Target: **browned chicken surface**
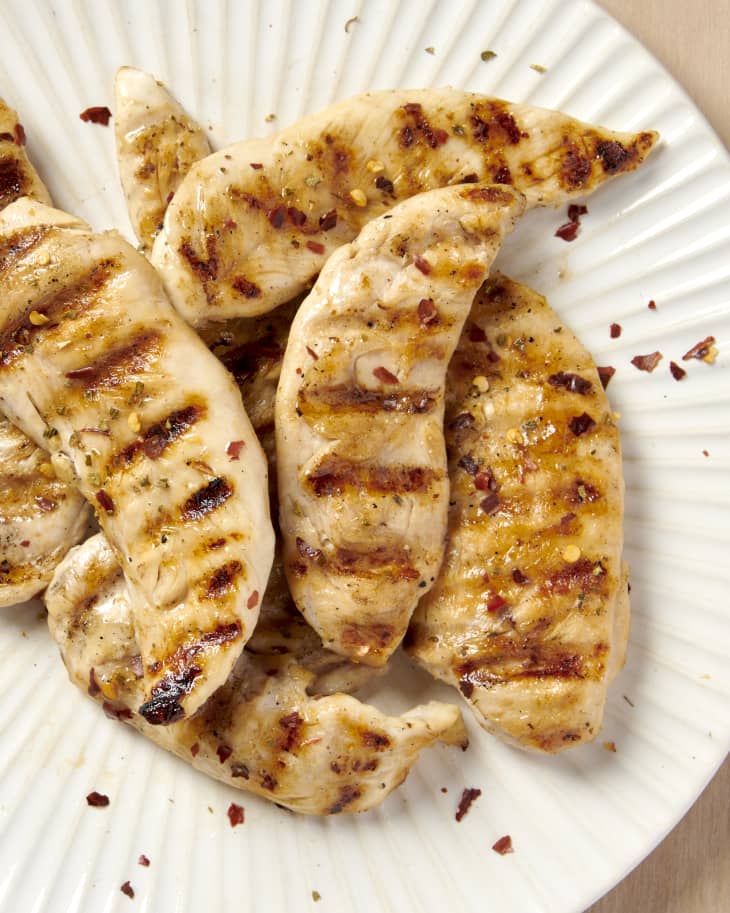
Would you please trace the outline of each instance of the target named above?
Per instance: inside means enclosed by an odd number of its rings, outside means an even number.
[[[269,517],[266,462],[231,377],[171,307],[149,262],[112,232],[98,236],[73,217],[27,200],[19,200],[0,213],[0,407],[35,443],[51,452],[51,460],[94,506],[100,523],[122,564],[132,598],[136,636],[144,659],[146,698],[142,711],[151,723],[167,723],[197,709],[227,678],[254,626],[273,557],[274,536]]]
[[[0,211],[21,196],[28,196],[50,205],[51,199],[48,191],[25,152],[25,132],[16,112],[8,106],[0,98]]]
[[[60,648],[72,682],[102,705],[108,715],[130,724],[145,736],[209,776],[302,813],[322,815],[361,811],[376,806],[403,781],[422,749],[439,741],[465,747],[467,738],[458,708],[433,701],[399,716],[389,716],[347,694],[330,692],[359,684],[357,668],[348,676],[349,663],[323,650],[314,633],[301,622],[285,629],[276,609],[261,611],[272,638],[267,645],[261,635],[256,655],[245,649],[230,677],[196,715],[167,727],[151,726],[136,710],[143,696],[142,661],[135,638],[129,599],[118,562],[102,536],[96,536],[71,552],[57,570],[46,596],[51,632]]]
[[[366,92],[304,118],[273,137],[236,143],[196,163],[174,195],[151,257],[160,271],[173,304],[191,325],[262,313],[288,301],[305,289],[337,247],[352,240],[365,224],[408,197],[442,186],[472,181],[510,184],[527,196],[528,206],[556,204],[592,191],[608,179],[638,167],[657,141],[656,132],[618,133],[578,121],[562,113],[447,88]]]
[[[366,226],[356,240],[333,254],[295,318],[282,367],[276,402],[276,431],[280,519],[286,571],[295,602],[328,648],[363,663],[382,666],[400,642],[418,599],[431,587],[442,559],[447,516],[448,486],[443,431],[444,384],[448,363],[474,298],[504,238],[522,212],[525,198],[507,186],[464,185],[415,196]]]
[[[448,546],[442,570],[433,589],[419,603],[405,642],[409,655],[435,676],[458,687],[485,728],[524,748],[553,752],[593,738],[600,727],[608,683],[623,662],[628,632],[627,580],[621,564],[623,495],[619,434],[594,363],[582,345],[537,293],[499,274],[480,291],[449,369],[445,423],[451,485]]]

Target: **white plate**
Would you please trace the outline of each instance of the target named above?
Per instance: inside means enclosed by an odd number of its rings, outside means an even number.
[[[730,550],[728,536],[730,429],[730,167],[727,154],[686,96],[637,42],[589,2],[415,0],[407,2],[156,2],[6,0],[0,7],[0,94],[20,110],[34,156],[60,205],[103,227],[128,225],[114,167],[112,130],[82,123],[77,115],[89,105],[111,104],[113,73],[119,64],[135,64],[165,80],[188,109],[211,127],[215,143],[269,132],[326,103],[367,88],[453,85],[553,107],[620,129],[659,128],[664,142],[644,168],[594,195],[578,241],[568,245],[552,235],[563,213],[533,212],[510,240],[499,265],[541,289],[594,352],[598,362],[618,368],[608,392],[622,417],[627,487],[626,554],[632,568],[633,627],[628,662],[612,690],[604,730],[596,743],[554,758],[531,757],[504,747],[470,724],[473,745],[466,754],[439,747],[423,757],[405,785],[378,810],[362,816],[310,821],[245,795],[246,824],[232,831],[224,811],[240,794],[208,780],[112,721],[69,685],[37,605],[5,613],[0,633],[0,907],[3,913],[146,911],[319,911],[579,912],[641,860],[685,812],[727,753],[730,732]],[[714,367],[693,360],[682,383],[672,380],[667,364],[709,333],[717,337],[721,355]],[[409,679],[407,698],[454,695],[419,675]],[[456,802],[465,785],[484,791],[460,825],[453,820]],[[657,349],[666,356],[654,374],[639,373],[629,358]],[[109,809],[89,809],[83,797],[94,788],[111,796]],[[515,854],[499,857],[490,845],[509,832]],[[118,889],[128,878],[137,894],[131,903]],[[621,339],[609,340],[608,325],[622,323]],[[140,852],[152,859],[149,869],[136,865]],[[485,48],[498,52],[489,63],[479,58]],[[600,746],[614,740],[617,754]]]

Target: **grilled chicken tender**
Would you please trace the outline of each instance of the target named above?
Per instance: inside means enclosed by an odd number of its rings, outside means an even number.
[[[47,585],[57,564],[70,548],[82,539],[89,523],[91,512],[83,498],[74,489],[56,478],[46,453],[38,448],[28,437],[6,420],[0,418],[0,465],[1,469],[0,500],[0,607],[10,606],[34,597]]]
[[[27,196],[47,204],[51,203],[50,194],[26,154],[24,146],[25,142],[25,134],[16,112],[8,106],[0,98],[0,211],[20,197]]]
[[[115,134],[120,177],[134,231],[145,249],[149,249],[160,229],[170,199],[193,164],[210,153],[210,146],[202,129],[185,111],[162,84],[149,74],[131,67],[121,67],[117,73],[115,84]]]
[[[256,794],[301,813],[316,814],[363,811],[378,804],[403,781],[421,749],[438,741],[466,746],[466,734],[459,710],[451,705],[432,702],[397,717],[388,716],[344,693],[313,697],[321,676],[308,663],[311,632],[302,645],[294,636],[285,655],[276,649],[256,655],[244,650],[228,682],[192,717],[169,727],[150,726],[135,710],[142,698],[141,659],[135,639],[131,608],[118,562],[101,535],[73,550],[57,571],[46,597],[51,632],[60,648],[72,682],[103,704],[107,714],[129,723],[147,737],[201,771],[236,788]]]
[[[205,158],[192,168],[173,198],[152,255],[175,307],[192,325],[267,312],[307,288],[335,248],[352,240],[366,223],[412,195],[449,184],[483,181],[510,184],[527,196],[528,206],[555,204],[591,192],[611,177],[638,167],[659,138],[655,132],[618,133],[580,122],[561,113],[507,102],[450,88],[369,92],[349,99],[306,117],[272,138],[243,141]]]
[[[401,640],[418,599],[431,587],[442,559],[447,517],[448,481],[443,432],[444,383],[447,366],[475,294],[484,279],[504,237],[524,208],[524,197],[507,186],[466,185],[429,192],[409,200],[364,228],[358,239],[333,254],[293,321],[275,404],[280,521],[287,577],[297,606],[330,649],[366,664],[383,665]]]
[[[451,495],[447,552],[438,581],[417,607],[406,640],[406,651],[431,674],[459,688],[484,728],[523,748],[552,752],[592,739],[600,727],[608,683],[623,662],[628,632],[627,580],[621,564],[623,496],[619,434],[591,356],[537,293],[503,276],[496,276],[480,291],[450,367],[447,382],[446,427]]]
[[[154,270],[145,259],[115,234],[94,235],[82,221],[27,200],[19,200],[0,214],[0,409],[40,446],[51,451],[54,463],[94,506],[101,525],[122,564],[132,599],[135,630],[144,662],[146,697],[140,711],[150,723],[167,723],[195,710],[227,679],[254,625],[272,561],[274,538],[268,507],[266,462],[231,377],[169,305]]]

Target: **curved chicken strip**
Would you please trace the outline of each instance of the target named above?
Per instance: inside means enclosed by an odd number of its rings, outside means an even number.
[[[256,794],[298,812],[322,815],[366,810],[380,803],[406,776],[421,749],[439,741],[466,746],[466,734],[458,708],[435,701],[398,717],[389,717],[343,693],[313,698],[309,693],[316,676],[294,652],[282,656],[277,650],[255,656],[245,649],[229,681],[207,702],[196,716],[165,728],[151,726],[135,712],[141,698],[141,663],[122,575],[114,556],[100,535],[73,550],[57,571],[46,597],[51,632],[60,648],[72,682],[103,704],[107,714],[129,723],[147,737],[201,771],[236,788]]]
[[[393,212],[368,224],[355,242],[340,249],[328,261],[313,290],[296,314],[284,360],[276,403],[277,456],[281,527],[287,575],[294,601],[329,649],[365,663],[380,666],[400,643],[417,600],[431,587],[442,559],[447,517],[448,485],[442,423],[446,369],[475,294],[503,240],[524,208],[524,198],[510,187],[469,185],[432,191],[401,203]]]
[[[618,133],[580,122],[561,113],[507,102],[451,88],[370,92],[341,102],[302,119],[272,138],[241,142],[215,153],[193,167],[173,198],[152,255],[175,307],[192,326],[266,312],[304,290],[335,248],[352,240],[366,223],[412,195],[449,184],[483,181],[511,184],[526,195],[529,206],[555,204],[592,191],[614,175],[635,169],[658,141],[656,132]]]
[[[446,422],[451,494],[448,548],[436,585],[417,607],[406,640],[406,651],[431,674],[458,687],[485,728],[524,748],[553,752],[593,738],[600,727],[608,683],[623,661],[628,631],[627,585],[621,563],[623,491],[619,434],[591,356],[537,293],[501,275],[490,281],[479,294],[448,372]]]
[[[83,498],[70,486],[60,481],[55,475],[46,453],[37,447],[28,437],[6,420],[0,418],[0,607],[10,606],[34,597],[47,585],[57,564],[70,548],[81,540],[89,524],[91,512]]]
[[[51,200],[48,190],[25,153],[25,133],[15,111],[9,107],[0,98],[0,210],[9,205],[17,199],[24,196],[32,197],[40,202],[50,204]]]
[[[99,521],[122,563],[133,599],[136,635],[144,658],[147,699],[141,711],[151,723],[167,723],[197,709],[227,678],[254,626],[273,557],[274,536],[269,516],[266,462],[231,377],[172,309],[150,264],[114,233],[95,235],[77,219],[22,199],[0,213],[0,408],[40,446],[52,451],[53,464],[66,472],[96,509]]]
[[[162,84],[149,74],[131,67],[121,67],[117,73],[115,84],[115,133],[120,176],[133,228],[144,249],[149,249],[162,226],[164,215],[170,200],[192,165],[210,153],[210,146],[202,129],[185,111]]]

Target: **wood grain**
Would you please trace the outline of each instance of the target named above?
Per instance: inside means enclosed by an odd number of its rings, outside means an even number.
[[[700,798],[681,822],[648,858],[615,888],[589,909],[589,913],[727,913],[730,907],[730,762],[729,757]],[[730,81],[730,0],[705,0],[689,3],[684,0],[601,0],[601,5],[639,39],[686,89],[727,147],[730,147],[730,107],[728,103],[728,85]]]

